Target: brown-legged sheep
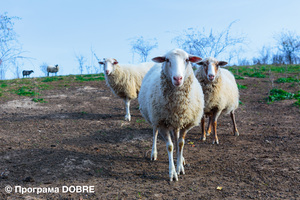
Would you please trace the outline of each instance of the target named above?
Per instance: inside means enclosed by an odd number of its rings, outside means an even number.
[[[213,143],[219,144],[217,133],[217,120],[221,113],[228,114],[230,113],[233,124],[233,133],[238,137],[239,133],[236,126],[234,111],[238,108],[239,102],[239,94],[237,85],[234,77],[232,73],[226,69],[220,68],[228,63],[224,61],[219,61],[214,58],[207,58],[196,64],[201,65],[195,72],[196,77],[200,83],[202,87],[204,95],[205,105],[204,110],[204,114],[209,117],[209,122],[207,131],[207,135],[205,132],[205,116],[201,119],[202,135],[202,140],[205,141],[207,136],[211,133],[211,129],[213,129],[214,137]]]

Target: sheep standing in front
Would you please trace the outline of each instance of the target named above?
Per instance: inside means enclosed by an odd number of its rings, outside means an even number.
[[[126,112],[125,119],[127,121],[131,121],[130,108],[130,101],[137,98],[141,87],[142,81],[145,75],[154,64],[155,63],[142,63],[138,65],[119,65],[117,60],[112,58],[107,58],[102,61],[98,63],[104,65],[105,78],[107,84],[115,95],[123,99],[125,103]]]
[[[47,66],[47,76],[49,76],[49,73],[55,73],[56,76],[57,74],[57,73],[59,70],[59,66],[57,65],[53,66]]]
[[[236,126],[234,111],[238,108],[239,102],[239,94],[237,85],[233,74],[226,69],[220,67],[224,66],[228,63],[224,61],[219,61],[214,58],[207,58],[196,64],[201,65],[195,72],[196,76],[202,87],[204,94],[205,106],[204,110],[204,114],[209,117],[209,121],[208,125],[207,134],[205,132],[205,117],[201,118],[202,136],[201,140],[205,141],[207,136],[211,134],[211,130],[213,127],[214,138],[213,143],[220,144],[217,136],[217,120],[221,113],[225,113],[226,114],[230,113],[233,124],[233,133],[238,137],[239,133]]]
[[[166,141],[166,145],[169,159],[169,172],[170,182],[174,178],[177,182],[179,173],[185,174],[183,165],[185,162],[183,155],[183,150],[185,138],[188,131],[195,126],[199,125],[203,113],[204,101],[202,89],[193,72],[191,64],[192,63],[200,62],[201,58],[187,54],[186,52],[180,49],[175,49],[160,57],[156,57],[152,59],[154,62],[161,63],[154,66],[146,75],[143,80],[138,100],[140,105],[140,110],[143,116],[153,127],[153,144],[151,156],[151,159],[156,160],[157,156],[156,143],[158,131],[163,136]],[[174,134],[177,156],[177,172],[176,174],[173,158],[173,143],[171,137],[172,132]]]
[[[26,77],[30,76],[31,73],[35,73],[34,72],[33,70],[23,70],[22,75],[23,73],[23,78]]]

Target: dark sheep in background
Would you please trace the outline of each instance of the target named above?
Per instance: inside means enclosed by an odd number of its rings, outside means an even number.
[[[30,76],[31,73],[35,73],[34,72],[33,70],[23,70],[22,75],[23,73],[23,78],[26,76]]]

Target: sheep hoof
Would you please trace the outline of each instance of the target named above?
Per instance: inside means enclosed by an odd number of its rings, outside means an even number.
[[[210,132],[208,132],[207,131],[206,136],[210,136]]]
[[[239,132],[237,131],[235,131],[234,134],[234,136],[239,136]]]
[[[131,121],[131,116],[129,115],[125,115],[125,121]]]
[[[157,160],[157,153],[153,153],[153,155],[151,152],[151,161],[153,161]]]
[[[213,143],[211,144],[215,144],[219,145],[219,141],[217,140],[213,140]]]
[[[174,168],[172,170],[171,169],[169,173],[170,181],[171,182],[172,182],[174,177],[175,181],[178,181],[178,177],[176,172]]]
[[[185,162],[185,160],[183,156],[181,156],[177,158],[177,170],[176,170],[178,175],[182,174],[180,173],[185,174],[184,168]]]
[[[200,140],[205,141],[206,141],[206,137],[203,137],[203,135],[200,139]]]

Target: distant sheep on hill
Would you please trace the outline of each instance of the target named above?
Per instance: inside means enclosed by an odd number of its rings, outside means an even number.
[[[125,103],[126,110],[125,121],[131,121],[130,108],[130,101],[137,98],[141,87],[142,81],[145,75],[154,64],[155,63],[142,63],[138,65],[119,65],[117,60],[112,58],[107,58],[102,61],[98,63],[104,65],[105,78],[107,84],[115,95],[123,99]]]
[[[23,73],[23,78],[26,76],[30,76],[31,73],[35,73],[34,72],[33,70],[23,70],[22,75]]]
[[[207,58],[196,64],[201,65],[195,72],[196,77],[200,83],[202,87],[204,94],[205,106],[204,110],[204,114],[209,117],[209,123],[207,131],[207,135],[210,135],[211,129],[213,127],[214,137],[213,143],[220,144],[217,136],[217,120],[221,113],[227,114],[230,113],[233,124],[233,134],[237,136],[239,135],[236,125],[234,111],[238,108],[239,102],[239,94],[237,85],[234,76],[228,70],[221,67],[228,63],[224,61],[219,61],[214,58]],[[202,129],[202,140],[205,141],[206,140],[205,127],[205,119],[204,115],[201,121]]]
[[[47,66],[47,76],[49,76],[49,73],[55,73],[56,76],[57,74],[57,73],[59,70],[59,66],[57,65],[53,66]]]

